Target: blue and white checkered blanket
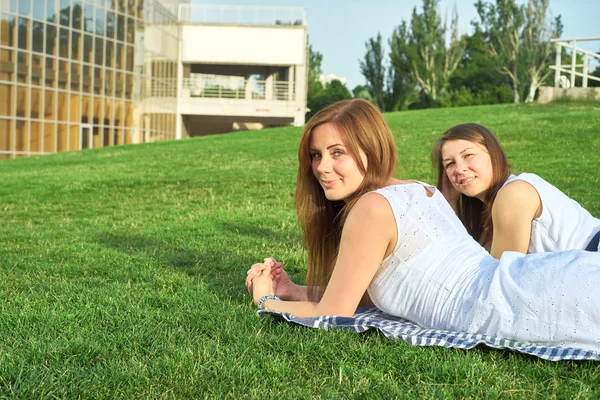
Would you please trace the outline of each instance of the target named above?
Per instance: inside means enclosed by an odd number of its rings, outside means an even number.
[[[360,333],[373,329],[377,329],[390,339],[399,339],[411,344],[419,346],[438,346],[469,349],[481,344],[494,348],[507,349],[524,353],[552,361],[567,360],[600,360],[600,353],[576,348],[543,346],[504,339],[483,335],[432,329],[425,329],[406,320],[386,314],[376,308],[359,308],[353,317],[326,316],[305,318],[296,318],[290,314],[259,311],[259,314],[270,315],[279,320],[284,320],[292,324],[314,328],[327,329],[342,329]]]

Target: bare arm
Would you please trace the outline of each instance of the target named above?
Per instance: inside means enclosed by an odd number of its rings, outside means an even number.
[[[493,239],[490,253],[495,258],[499,258],[504,251],[515,251],[523,253],[527,253],[530,241],[532,225],[532,221],[540,215],[542,207],[538,192],[531,184],[521,180],[515,180],[499,190],[492,209],[493,231]]]
[[[296,284],[290,279],[288,274],[283,268],[283,263],[276,261],[273,257],[265,258],[264,263],[256,263],[247,271],[246,286],[251,296],[253,293],[253,287],[252,282],[255,277],[260,274],[270,265],[271,277],[273,287],[274,295],[283,300],[294,301],[308,301],[308,287]],[[366,291],[358,306],[363,307],[373,307],[374,305]]]
[[[294,301],[285,301],[267,300],[262,304],[271,311],[291,313],[297,317],[304,317],[326,315],[353,316],[382,261],[393,249],[397,240],[397,231],[395,219],[388,201],[382,196],[376,193],[368,193],[359,200],[349,214],[343,229],[338,257],[329,283],[320,302]],[[265,273],[254,278],[254,294],[255,302],[265,294],[264,290],[269,290],[270,278],[270,273]]]

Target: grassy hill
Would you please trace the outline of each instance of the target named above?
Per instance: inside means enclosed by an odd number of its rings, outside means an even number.
[[[247,267],[270,254],[284,261],[294,280],[304,281],[305,261],[293,207],[297,146],[301,128],[281,128],[143,145],[117,147],[0,162],[0,397],[31,398],[242,398],[263,396],[269,398],[349,397],[422,398],[476,397],[495,398],[598,398],[600,394],[600,362],[548,362],[511,352],[479,348],[470,351],[415,347],[373,333],[362,335],[295,328],[258,317],[243,284]],[[464,122],[478,122],[492,129],[504,145],[514,170],[539,173],[600,217],[600,107],[567,103],[538,106],[503,105],[417,111],[388,114],[401,162],[397,177],[433,182],[429,153],[433,143],[449,126]]]

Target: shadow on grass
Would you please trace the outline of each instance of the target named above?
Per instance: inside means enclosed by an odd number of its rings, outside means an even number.
[[[253,239],[263,239],[272,241],[273,244],[279,246],[294,247],[300,245],[302,242],[302,238],[299,230],[297,231],[290,227],[277,230],[276,229],[259,227],[255,225],[241,223],[223,222],[218,225],[223,232],[237,236],[241,235]]]
[[[256,257],[222,246],[222,250],[189,248],[169,242],[142,236],[102,233],[96,237],[97,242],[103,246],[146,261],[154,262],[161,265],[163,269],[172,269],[186,274],[198,281],[206,284],[216,293],[221,293],[227,298],[243,301],[247,301],[247,293],[244,284],[245,273],[249,266],[256,262]],[[248,235],[256,236],[258,232],[252,232]],[[264,229],[264,234],[268,234],[268,230]]]

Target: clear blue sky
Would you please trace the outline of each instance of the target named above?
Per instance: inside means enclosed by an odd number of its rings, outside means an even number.
[[[245,5],[272,6],[286,6],[303,7],[306,12],[309,40],[315,50],[323,55],[322,69],[324,74],[332,73],[347,79],[347,86],[351,91],[356,85],[364,84],[364,79],[360,72],[359,61],[364,57],[365,43],[369,38],[376,37],[379,31],[386,44],[395,26],[403,20],[409,21],[414,7],[421,8],[422,0],[228,0],[192,0],[193,4]],[[600,37],[600,0],[550,0],[550,6],[553,16],[561,14],[564,27],[563,38],[584,37]],[[478,18],[474,5],[475,0],[441,0],[439,7],[442,17],[448,12],[450,17],[455,4],[459,15],[460,33],[472,33],[470,21]],[[580,46],[592,51],[600,51],[600,41]],[[517,0],[522,4],[527,0]]]

